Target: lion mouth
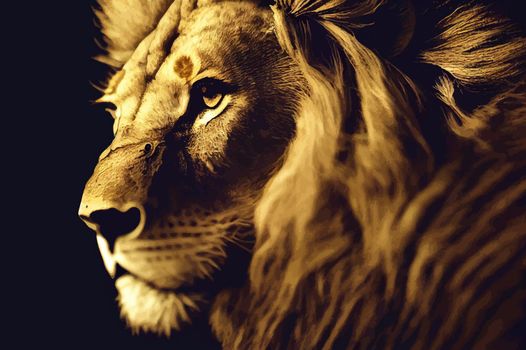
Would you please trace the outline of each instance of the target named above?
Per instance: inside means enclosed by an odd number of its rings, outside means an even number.
[[[204,294],[197,286],[191,285],[185,285],[178,287],[172,288],[160,287],[155,285],[155,284],[129,272],[125,272],[120,275],[115,277],[114,282],[118,288],[119,281],[124,279],[149,291],[159,293],[159,295],[163,294],[168,295],[168,294],[179,295],[197,295]]]
[[[162,293],[171,293],[192,295],[195,294],[208,294],[205,292],[210,290],[212,286],[212,281],[199,279],[200,280],[195,280],[191,283],[183,282],[179,285],[175,287],[171,287],[161,286],[152,281],[147,280],[127,270],[119,264],[116,264],[115,273],[113,279],[116,284],[121,277],[129,276],[133,278],[136,282],[144,285],[144,286]]]

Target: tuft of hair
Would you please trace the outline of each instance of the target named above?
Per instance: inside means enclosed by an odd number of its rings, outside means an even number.
[[[107,56],[99,56],[98,59],[103,62],[113,66],[120,67],[127,61],[137,46],[157,25],[161,17],[169,7],[173,0],[159,0],[155,1],[135,0],[99,0],[100,9],[94,9],[96,15],[100,22],[102,32],[105,37]]]
[[[524,58],[526,51],[525,37],[520,33],[519,29],[510,19],[499,16],[492,10],[490,6],[471,1],[460,6],[452,13],[441,20],[437,25],[438,35],[431,40],[431,48],[422,52],[421,57],[424,61],[438,66],[453,76],[457,83],[473,88],[482,87],[490,85],[502,85],[511,86],[524,76],[526,65]]]
[[[119,303],[122,317],[134,333],[145,332],[150,332],[162,335],[169,336],[174,331],[180,330],[184,323],[192,323],[188,313],[191,311],[198,311],[198,304],[201,298],[197,295],[189,295],[156,289],[139,280],[135,276],[127,275],[119,278],[116,282],[118,293],[117,299]]]

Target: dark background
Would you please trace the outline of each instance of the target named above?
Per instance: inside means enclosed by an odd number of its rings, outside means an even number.
[[[102,42],[91,10],[96,1],[76,1],[20,3],[2,9],[3,47],[0,51],[3,62],[3,113],[2,142],[5,152],[1,162],[4,206],[1,217],[4,221],[2,252],[3,272],[8,275],[8,282],[2,283],[3,304],[2,308],[3,330],[1,337],[4,349],[182,349],[213,348],[205,332],[197,331],[169,341],[153,335],[133,336],[120,319],[114,286],[105,270],[96,245],[95,236],[76,216],[84,184],[91,174],[99,155],[112,140],[112,120],[102,106],[91,103],[101,94],[90,84],[102,82],[109,72],[107,67],[91,58],[101,52],[95,40]]]

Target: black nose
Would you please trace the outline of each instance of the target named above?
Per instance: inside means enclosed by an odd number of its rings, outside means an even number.
[[[107,241],[112,251],[114,244],[118,237],[128,234],[137,229],[141,222],[141,210],[135,206],[126,211],[122,212],[114,208],[99,210],[95,210],[91,212],[87,210],[79,215],[82,220],[91,228],[94,229],[93,224],[95,224],[97,233],[102,234]]]

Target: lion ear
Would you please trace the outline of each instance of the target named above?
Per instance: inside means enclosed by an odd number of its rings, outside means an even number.
[[[174,0],[158,0],[154,1],[146,0],[97,0],[101,8],[94,10],[100,22],[102,32],[105,39],[107,54],[96,58],[102,62],[113,66],[120,67],[127,61],[137,46],[156,26],[159,20]]]

